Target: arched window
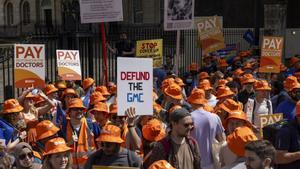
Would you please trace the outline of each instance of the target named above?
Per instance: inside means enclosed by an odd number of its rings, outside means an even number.
[[[13,25],[14,20],[13,11],[13,6],[11,2],[9,2],[6,7],[6,15],[7,25]]]
[[[23,21],[24,25],[26,25],[30,23],[30,6],[28,2],[26,2],[28,1],[24,2],[23,6],[22,10],[23,8]]]

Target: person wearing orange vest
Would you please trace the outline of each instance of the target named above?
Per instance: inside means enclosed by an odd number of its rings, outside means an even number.
[[[66,133],[65,138],[68,146],[72,147],[71,153],[72,151],[73,163],[73,169],[82,169],[87,160],[89,155],[93,153],[95,149],[94,136],[93,132],[92,131],[88,126],[87,120],[84,116],[84,111],[85,113],[86,109],[83,105],[83,104],[82,100],[78,98],[73,98],[75,99],[70,100],[68,107],[68,112],[70,116],[71,117],[67,119],[66,131],[63,133]]]

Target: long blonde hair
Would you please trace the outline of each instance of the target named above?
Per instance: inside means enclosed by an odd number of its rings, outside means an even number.
[[[45,159],[43,160],[43,164],[41,169],[54,169],[50,162],[50,159],[52,155],[53,154],[45,156]],[[68,151],[68,163],[65,169],[72,169],[72,164],[73,164],[72,160],[72,156],[70,151]]]

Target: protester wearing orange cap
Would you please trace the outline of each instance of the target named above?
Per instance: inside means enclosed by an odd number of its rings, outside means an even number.
[[[83,88],[87,93],[87,90],[91,87],[95,87],[95,80],[89,77],[89,78],[84,79],[83,82]]]
[[[74,98],[69,101],[68,109],[67,111],[71,117],[67,119],[67,123],[66,126],[61,128],[62,132],[63,134],[64,132],[64,138],[66,138],[67,145],[71,147],[72,147],[72,151],[73,163],[74,163],[73,167],[79,168],[83,168],[83,166],[88,158],[88,154],[92,153],[95,149],[94,136],[93,129],[90,129],[87,120],[84,116],[84,113],[86,110],[81,99],[77,98]]]
[[[94,105],[99,102],[103,102],[107,100],[106,99],[101,93],[101,92],[96,91],[92,93],[90,97],[89,110],[91,107],[92,109]]]
[[[219,60],[218,63],[217,67],[219,71],[220,71],[225,74],[227,74],[228,70],[227,69],[228,65],[226,60],[222,58],[222,59]]]
[[[283,113],[283,117],[289,120],[290,121],[294,120],[295,116],[295,112],[294,110],[296,106],[297,101],[299,101],[300,99],[300,84],[295,76],[288,76],[284,82],[284,87],[287,91],[289,96],[288,98],[284,100],[280,103],[279,104],[274,112],[275,113]]]
[[[254,98],[254,91],[253,86],[255,81],[256,81],[253,76],[252,74],[245,74],[241,79],[242,86],[242,90],[241,91],[238,95],[238,100],[243,103],[244,106],[247,102],[249,98]]]
[[[97,88],[94,90],[100,92],[107,100],[109,98],[111,94],[109,93],[107,87],[105,86],[97,86],[99,87],[95,87]]]
[[[246,115],[243,111],[239,110],[231,110],[231,111],[225,121],[224,126],[225,129],[227,134],[231,134],[237,127],[246,126],[252,129],[252,125],[251,122],[248,121]]]
[[[210,77],[207,72],[200,72],[199,77],[200,82],[205,79],[208,79],[208,81]]]
[[[106,125],[112,122],[109,121],[109,112],[107,104],[102,102],[99,102],[94,105],[93,109],[90,110],[90,113],[93,114],[100,127],[101,128],[102,128]]]
[[[141,159],[133,152],[125,148],[121,147],[121,143],[125,142],[124,141],[121,137],[121,129],[118,127],[114,125],[106,125],[101,131],[101,132],[100,136],[95,140],[100,143],[101,147],[102,148],[98,150],[89,156],[89,158],[84,167],[85,169],[89,169],[93,167],[94,165],[105,166],[116,166],[131,167],[135,167],[140,168],[141,166]]]
[[[212,94],[213,90],[213,88],[212,88],[209,80],[205,79],[203,80],[202,80],[198,86],[198,88],[203,89],[205,92],[205,98],[208,102],[208,105],[212,107],[215,107],[218,101],[216,97],[217,96],[215,96]]]
[[[215,113],[219,116],[221,120],[223,125],[225,128],[226,129],[225,125],[224,125],[226,120],[230,114],[231,113],[235,111],[241,111],[242,109],[241,105],[237,102],[232,99],[227,99],[221,103],[216,107],[215,108]]]
[[[165,160],[161,160],[154,162],[150,167],[149,165],[148,169],[176,169],[170,165],[172,164],[170,164]]]
[[[245,63],[243,67],[243,71],[247,74],[252,74],[253,70],[253,67],[251,63]]]
[[[185,85],[186,95],[188,96],[194,87],[195,88],[198,84],[199,80],[198,79],[198,73],[199,69],[197,64],[196,63],[192,63],[189,68],[189,71],[185,73],[184,74],[184,82],[186,86]]]
[[[72,167],[72,161],[71,148],[67,146],[67,145],[64,139],[59,137],[58,138],[54,138],[50,140],[46,143],[45,149],[43,167],[41,168],[50,169],[71,169]]]
[[[217,105],[221,104],[222,103],[227,99],[231,98],[232,99],[234,97],[235,93],[231,91],[229,87],[225,86],[221,87],[219,87],[217,91],[216,98],[217,96],[218,101]]]
[[[67,88],[66,84],[64,82],[60,81],[61,82],[57,82],[56,81],[55,86],[58,90],[58,94],[59,98],[61,98],[64,90]]]
[[[229,82],[225,79],[219,79],[217,83],[217,86],[216,91],[219,87],[223,87],[227,85],[226,84]]]
[[[228,159],[230,155],[231,161],[232,159],[231,163],[227,164],[222,168],[227,169],[236,169],[245,168],[245,157],[244,159],[245,153],[245,145],[253,141],[257,140],[257,138],[254,134],[251,129],[245,126],[241,127],[239,127],[234,130],[231,134],[227,136],[226,143],[224,143],[221,151],[223,156],[227,156]]]
[[[65,111],[66,110],[68,109],[69,101],[74,98],[78,98],[79,97],[75,90],[72,88],[66,88],[63,93],[62,96],[62,107]]]
[[[183,96],[181,91],[181,87],[175,83],[173,83],[167,87],[164,91],[165,97],[164,96],[165,102],[164,108],[167,109],[168,109],[167,104],[170,104],[179,105],[181,101],[183,98]]]
[[[22,119],[21,113],[23,110],[24,109],[19,103],[16,99],[9,99],[5,101],[3,105],[3,110],[0,115],[1,115],[2,119],[0,119],[0,122],[10,124],[9,126],[1,125],[0,128],[3,132],[7,131],[7,133],[3,139],[5,140],[5,143],[8,149],[12,148],[21,141],[27,137],[26,132],[20,132],[14,135],[13,132],[14,131],[20,130],[26,128],[26,122],[25,124],[23,117]],[[17,130],[14,129],[16,128]]]
[[[272,101],[271,103],[270,96],[271,88],[268,82],[264,80],[259,80],[254,83],[255,95],[255,97],[253,98],[249,98],[247,102],[244,107],[244,110],[247,115],[248,120],[256,126],[260,126],[260,122],[259,118],[262,114],[263,115],[273,114]]]

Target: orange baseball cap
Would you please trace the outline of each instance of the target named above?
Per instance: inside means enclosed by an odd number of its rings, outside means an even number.
[[[101,92],[98,92],[96,91],[92,93],[90,97],[90,104],[93,105],[98,102],[106,101],[106,98],[102,96],[104,95],[101,94]]]
[[[175,83],[179,85],[180,86],[185,86],[185,84],[184,84],[182,79],[178,77],[176,78],[175,79]]]
[[[98,113],[102,112],[109,113],[108,107],[106,103],[101,102],[97,102],[96,104],[95,102],[94,108],[89,111],[93,114],[95,114],[95,112]]]
[[[156,119],[153,119],[149,121],[142,127],[142,132],[143,136],[147,141],[154,142],[158,141],[164,138],[166,134],[166,133],[162,126],[162,122]]]
[[[244,76],[243,74],[242,80],[242,84],[246,84],[253,83],[256,81],[253,76],[252,74],[245,74]]]
[[[218,67],[227,67],[228,65],[226,60],[224,59],[220,59],[218,63]]]
[[[254,83],[254,87],[256,91],[271,91],[271,88],[269,84],[266,80],[259,80]]]
[[[83,89],[85,90],[93,85],[91,84],[94,84],[95,82],[95,80],[91,78],[87,78],[83,80]]]
[[[238,111],[232,111],[226,119],[224,123],[224,128],[227,129],[229,120],[231,119],[235,119],[242,120],[245,122],[247,127],[252,128],[252,126],[251,122],[248,121],[246,115],[246,113],[240,110],[236,110]]]
[[[295,57],[291,57],[290,62],[290,66],[293,66],[300,61],[300,59],[294,56]]]
[[[45,146],[45,153],[42,155],[46,156],[52,154],[53,154],[69,151],[73,148],[68,147],[64,139],[59,137],[58,138],[54,138],[48,141]]]
[[[172,84],[165,89],[164,93],[174,99],[179,100],[183,99],[182,93],[181,91],[181,87],[175,83]]]
[[[205,79],[210,77],[207,72],[200,72],[199,76],[199,80]]]
[[[223,87],[219,87],[217,90],[217,94],[216,95],[217,99],[218,99],[229,96],[233,96],[235,93],[231,91],[231,89],[230,88],[226,86],[221,86]]]
[[[165,160],[158,160],[160,161],[156,161],[147,168],[150,169],[176,169],[170,165],[172,164],[170,164]]]
[[[108,91],[107,87],[105,86],[100,86],[96,87],[95,91],[100,92],[102,92],[100,93],[104,96],[110,96],[111,95]]]
[[[175,83],[175,79],[173,78],[166,78],[168,79],[164,79],[162,82],[161,89],[163,91],[169,86],[173,83]]]
[[[238,156],[243,157],[245,153],[245,145],[250,142],[253,141],[257,140],[257,138],[253,132],[249,127],[245,126],[241,127],[239,127],[234,130],[234,132],[227,136],[227,143],[230,150]]]
[[[196,63],[192,63],[189,67],[189,71],[198,71],[198,67]]]
[[[58,82],[55,84],[56,88],[61,89],[66,89],[67,87],[65,83],[63,82]]]
[[[82,100],[79,98],[74,98],[70,100],[68,107],[69,109],[72,108],[80,108],[86,110],[86,109],[83,104]]]
[[[229,82],[225,79],[220,79],[219,81],[218,79],[217,87],[226,86],[226,84]]]
[[[109,106],[110,114],[117,114],[118,106],[117,108],[117,103],[113,103]]]
[[[241,111],[241,109],[242,109],[240,104],[232,99],[226,99],[225,101],[220,104],[219,103],[219,108],[229,113],[232,113],[237,111]]]
[[[36,132],[37,136],[36,139],[37,141],[40,140],[47,138],[56,134],[57,134],[57,133],[60,129],[54,125],[51,121],[47,120],[44,120],[40,122],[36,125]]]
[[[48,95],[52,93],[56,92],[59,90],[52,84],[50,84],[46,86],[44,90],[44,92],[47,96]]]
[[[286,90],[290,92],[291,91],[294,89],[299,89],[300,87],[300,85],[296,77],[294,76],[289,76],[289,78],[288,76],[284,82],[284,87]]]
[[[100,136],[95,140],[99,142],[104,142],[119,143],[119,144],[124,142],[124,141],[121,137],[121,129],[118,127],[114,125],[108,124],[109,125],[105,125],[101,131],[101,132]]]
[[[189,96],[187,100],[189,102],[187,103],[193,104],[197,104],[206,105],[208,103],[206,99],[205,98],[205,91],[201,89],[195,88],[192,92],[190,96]]]
[[[62,96],[63,97],[68,96],[66,95],[71,95],[77,97],[78,97],[78,95],[76,91],[72,88],[66,88],[63,93]]]
[[[206,91],[207,90],[212,90],[213,89],[209,80],[207,79],[203,79],[205,80],[202,80],[198,86],[198,88],[202,89]]]
[[[3,110],[3,114],[16,113],[23,111],[24,108],[22,107],[16,99],[9,99],[4,102]]]

